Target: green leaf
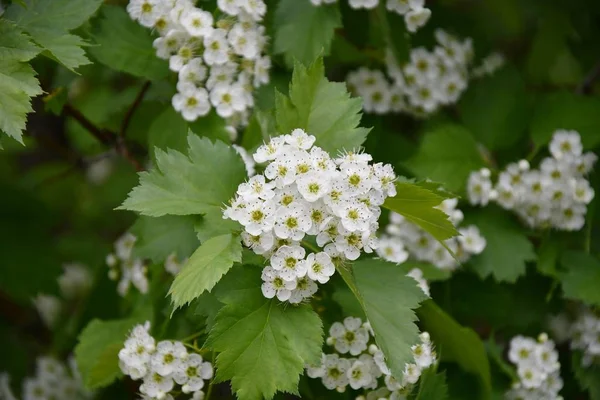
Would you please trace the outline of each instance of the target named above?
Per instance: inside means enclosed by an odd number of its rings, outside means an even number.
[[[420,380],[419,387],[419,391],[415,400],[445,400],[449,398],[448,387],[446,381],[446,376],[445,371],[438,373],[436,373],[435,369],[430,367],[424,371],[419,379]]]
[[[572,363],[571,363],[574,374],[580,386],[588,392],[590,400],[600,400],[600,367],[597,365],[593,365],[589,367],[584,367],[581,362],[582,358],[581,351],[573,352],[572,359]]]
[[[595,257],[589,254],[582,252],[571,251],[563,253],[560,261],[562,266],[566,268],[566,272],[559,273],[559,277],[565,297],[571,299],[583,301],[584,303],[596,306],[600,306],[600,292],[598,289],[600,286],[600,261]]]
[[[68,31],[75,29],[85,22],[95,13],[102,3],[102,0],[56,0],[52,1],[42,0],[26,0],[26,7],[12,6],[8,8],[5,17],[13,21],[21,28],[30,35],[34,41],[47,51],[48,55],[69,69],[73,70],[79,66],[89,63],[82,48],[86,43],[79,37],[68,33]]]
[[[173,150],[156,150],[156,167],[148,172],[140,172],[140,184],[132,190],[120,209],[135,211],[147,216],[180,215],[187,215],[211,213],[220,213],[223,206],[235,193],[239,184],[243,182],[246,176],[245,167],[239,155],[230,147],[220,141],[213,142],[206,138],[200,138],[194,135],[188,135],[189,156]]]
[[[357,127],[360,121],[362,107],[360,99],[351,97],[343,83],[329,82],[324,76],[323,59],[319,58],[314,63],[307,67],[296,62],[289,90],[289,98],[281,94],[276,94],[276,120],[279,133],[284,134],[290,133],[293,129],[300,128],[316,137],[316,145],[333,154],[343,149],[351,150],[361,146],[370,130]]]
[[[402,215],[411,222],[417,225],[429,233],[440,242],[458,235],[454,225],[448,220],[448,216],[443,212],[435,207],[440,205],[442,201],[451,196],[443,197],[440,191],[435,191],[415,183],[403,182],[396,182],[397,196],[386,199],[383,207]]]
[[[223,307],[223,303],[219,301],[217,297],[212,293],[208,292],[204,292],[194,301],[195,307],[190,307],[194,309],[194,315],[198,315],[206,317],[207,330],[211,330],[214,325],[219,310]]]
[[[537,257],[532,244],[527,237],[522,227],[502,210],[485,209],[476,211],[468,215],[467,222],[476,225],[486,240],[487,244],[483,252],[469,260],[471,264],[480,277],[485,278],[491,274],[498,282],[505,281],[513,283],[526,272],[526,262],[535,261]]]
[[[555,237],[554,235],[549,233],[548,235],[543,238],[538,248],[537,256],[538,260],[537,265],[538,271],[545,275],[556,277],[558,272],[557,269],[559,257],[563,247],[563,244],[559,237]]]
[[[168,65],[165,60],[159,59],[155,54],[155,50],[152,45],[153,41],[151,31],[132,20],[123,8],[105,5],[102,9],[102,16],[94,32],[94,39],[98,46],[90,48],[90,53],[100,62],[111,68],[128,73],[135,76],[152,80],[159,80],[169,75]]]
[[[447,189],[453,191],[460,191],[464,189],[469,175],[472,171],[477,170],[484,165],[483,160],[479,152],[475,141],[469,131],[459,125],[441,125],[425,133],[420,148],[414,156],[402,164],[420,179],[430,179],[436,181],[443,182]]]
[[[176,254],[180,260],[190,256],[199,245],[194,229],[195,218],[190,216],[166,216],[156,218],[150,217],[140,216],[130,230],[137,238],[134,249],[134,254],[138,257],[151,259],[154,263],[163,263],[168,256],[172,253]]]
[[[216,360],[216,382],[231,380],[232,387],[240,400],[250,400],[271,399],[277,391],[282,391],[297,394],[299,378],[303,372],[305,364],[318,362],[323,342],[323,330],[321,321],[317,314],[307,305],[294,306],[281,304],[276,299],[267,299],[262,295],[259,269],[241,267],[233,270],[227,277],[234,286],[243,290],[217,292],[217,297],[226,304],[217,315],[216,322],[209,335],[206,345],[219,353]]]
[[[0,19],[0,60],[11,60],[23,62],[27,62],[36,56],[42,50],[37,46],[31,42],[31,38],[25,34],[14,24],[4,19]]]
[[[592,148],[600,144],[600,118],[598,118],[598,111],[600,108],[600,99],[593,97],[587,97],[574,94],[570,92],[554,92],[554,93],[543,95],[537,103],[534,112],[533,119],[531,125],[531,136],[534,143],[537,147],[542,147],[549,143],[553,135],[554,131],[562,129],[575,130],[580,133],[584,147],[588,148]]]
[[[456,362],[464,371],[476,375],[480,383],[479,399],[489,399],[492,392],[490,367],[484,344],[473,330],[460,325],[435,304],[432,300],[427,300],[417,311],[423,330],[429,332],[433,343],[435,344],[442,361]]]
[[[79,335],[77,346],[75,348],[75,356],[78,367],[81,373],[84,385],[89,389],[93,389],[107,386],[120,376],[121,372],[118,363],[118,352],[122,347],[129,331],[138,321],[134,319],[105,321],[93,319]]]
[[[411,346],[418,342],[418,328],[413,322],[417,320],[414,310],[426,296],[411,277],[407,277],[402,269],[395,265],[379,259],[365,259],[354,262],[353,269],[357,296],[374,331],[376,342],[383,352],[387,362],[394,376],[401,377],[406,365],[412,358]]]
[[[0,59],[0,105],[0,130],[19,142],[22,143],[22,136],[27,120],[27,114],[33,111],[31,104],[31,97],[42,94],[39,82],[35,76],[35,71],[27,64],[12,60]]]
[[[223,219],[222,213],[209,213],[202,216],[194,225],[194,229],[199,240],[203,242],[213,237],[230,233],[239,232],[241,227],[238,222],[228,219]]]
[[[504,149],[513,145],[525,134],[528,124],[530,115],[524,81],[516,68],[510,66],[504,68],[493,75],[473,82],[466,93],[462,96],[459,106],[461,117],[465,125],[481,143],[491,150]]]
[[[176,277],[169,290],[174,308],[178,308],[189,303],[206,291],[210,291],[221,278],[233,265],[234,262],[241,262],[242,247],[239,236],[234,236],[229,234],[212,238],[203,243],[192,255]]]
[[[272,111],[268,112],[255,108],[248,125],[243,133],[241,146],[250,151],[254,150],[264,143],[268,141],[270,137],[276,136],[275,120]]]
[[[277,6],[275,13],[275,27],[274,54],[283,54],[288,65],[292,66],[296,60],[306,65],[313,61],[322,53],[328,56],[336,29],[342,26],[341,16],[337,5],[328,5],[316,7],[309,2],[293,0],[281,0]]]

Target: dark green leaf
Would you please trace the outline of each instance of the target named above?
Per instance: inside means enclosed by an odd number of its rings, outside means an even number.
[[[558,274],[560,279],[565,297],[572,299],[583,301],[584,303],[596,306],[600,306],[600,290],[597,289],[600,287],[600,261],[595,257],[589,254],[582,252],[569,251],[562,254],[560,261],[562,266],[567,270]]]

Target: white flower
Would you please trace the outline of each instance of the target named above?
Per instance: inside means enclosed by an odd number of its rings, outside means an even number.
[[[240,184],[237,190],[237,194],[247,200],[251,200],[259,198],[265,200],[270,200],[275,196],[275,192],[273,191],[275,184],[271,182],[266,182],[264,175],[257,175],[249,179],[246,183]]]
[[[306,275],[307,270],[307,266],[303,261],[305,254],[305,250],[299,246],[290,246],[284,245],[277,250],[270,259],[271,265],[272,268],[278,271],[279,275],[286,280],[291,281]]]
[[[403,263],[407,260],[409,255],[404,246],[402,241],[398,240],[386,235],[381,237],[380,240],[379,246],[377,250],[377,254],[385,260],[399,264]]]
[[[291,297],[292,291],[296,288],[297,284],[296,280],[284,280],[277,271],[269,266],[263,269],[261,277],[263,281],[261,287],[263,294],[266,298],[272,298],[276,296],[281,301],[286,301]]]
[[[344,320],[343,324],[338,322],[332,324],[329,333],[334,340],[335,349],[342,354],[350,353],[352,355],[357,355],[367,349],[367,343],[369,339],[369,333],[362,325],[360,318],[347,317]]]
[[[316,253],[310,253],[304,262],[306,267],[308,276],[309,278],[322,284],[326,283],[335,272],[335,267],[332,261],[330,256],[324,252]]]
[[[429,286],[427,282],[423,277],[423,272],[418,268],[414,268],[406,275],[412,277],[417,283],[417,284],[421,289],[427,296],[430,296],[430,290]],[[417,364],[421,365],[417,362]]]
[[[64,272],[58,279],[58,283],[62,293],[65,297],[70,299],[78,297],[87,293],[92,285],[92,277],[87,267],[81,264],[75,263],[62,265]]]
[[[159,399],[163,398],[172,390],[174,386],[174,382],[172,377],[168,376],[164,376],[159,374],[155,372],[150,372],[144,379],[143,383],[139,387],[140,392],[150,397]]]
[[[175,94],[172,100],[172,104],[175,109],[182,114],[183,118],[188,121],[193,121],[202,116],[207,115],[210,110],[210,104],[208,100],[208,92],[203,88],[197,88],[191,85],[185,85],[179,93]]]
[[[146,27],[153,27],[155,23],[161,12],[160,3],[158,0],[131,0],[127,6],[127,10],[131,18],[140,22],[140,24]]]
[[[277,237],[284,239],[300,240],[304,237],[306,232],[311,228],[312,223],[310,217],[307,212],[307,208],[299,202],[294,202],[287,207],[283,207],[277,210],[274,231]]]
[[[418,380],[421,374],[421,370],[418,365],[410,363],[406,364],[402,379],[402,386],[406,386],[410,384],[415,384]]]
[[[62,307],[60,299],[55,296],[43,294],[38,294],[33,300],[34,305],[45,325],[50,328],[53,328],[58,321],[58,318],[60,315]]]
[[[316,293],[318,289],[317,284],[312,280],[306,276],[304,276],[296,279],[296,288],[292,292],[290,297],[288,301],[293,304],[299,303],[305,299],[312,297]]]
[[[469,227],[459,229],[460,236],[458,236],[458,240],[462,246],[464,250],[470,253],[475,254],[479,254],[483,251],[486,246],[486,241],[484,237],[480,233],[478,228],[474,225],[467,226]]]
[[[299,149],[307,150],[311,148],[314,143],[316,139],[314,136],[308,134],[301,129],[295,129],[288,135],[284,136],[285,143],[289,144]]]
[[[202,10],[198,9],[194,9],[181,15],[181,24],[187,31],[191,36],[198,37],[205,37],[210,36],[213,30],[213,19],[212,14]]]
[[[330,189],[330,182],[328,178],[325,174],[313,173],[308,173],[303,175],[297,179],[297,185],[298,191],[303,195],[304,199],[310,202],[314,202],[324,196]]]
[[[533,339],[521,336],[516,336],[511,340],[508,355],[509,360],[515,364],[529,363],[527,362],[532,361],[535,354],[536,343]]]
[[[186,65],[182,67],[178,74],[177,90],[181,92],[187,88],[190,84],[196,87],[201,87],[207,75],[207,68],[203,64],[201,58],[195,58],[190,60]]]
[[[227,40],[227,33],[224,29],[216,28],[209,35],[204,37],[203,43],[205,48],[203,55],[204,60],[207,65],[218,65],[226,63],[229,59],[229,46]]]
[[[222,83],[223,84],[218,84],[211,90],[210,97],[211,104],[216,108],[217,113],[222,117],[231,117],[236,112],[240,112],[245,110],[246,106],[243,96],[243,88],[240,86],[235,84],[231,85]]]
[[[350,386],[354,389],[357,389],[368,386],[371,382],[373,378],[370,373],[370,369],[368,365],[360,361],[355,361],[350,368],[346,372]]]
[[[405,14],[411,9],[409,0],[387,0],[386,3],[386,7],[389,11],[393,11],[401,15]]]
[[[349,384],[346,372],[350,367],[350,361],[340,357],[336,354],[329,354],[331,355],[326,355],[323,363],[325,368],[325,373],[322,378],[322,381],[325,387],[329,389],[345,388]]]
[[[558,160],[569,157],[576,157],[581,156],[583,149],[580,136],[578,132],[574,131],[559,130],[553,133],[552,140],[549,145],[549,149],[554,158]]]
[[[479,171],[471,173],[468,180],[467,187],[469,201],[474,205],[480,205],[484,206],[487,205],[490,199],[490,195],[492,190],[492,184],[489,177],[490,173],[486,168]]]
[[[174,380],[179,384],[182,385],[182,391],[185,393],[189,393],[198,391],[204,387],[204,380],[212,379],[213,375],[213,370],[212,365],[208,362],[203,362],[202,357],[198,354],[190,354],[176,369],[173,376]]]
[[[271,201],[265,201],[259,199],[253,200],[245,204],[244,210],[239,221],[243,224],[247,232],[252,235],[257,236],[264,232],[268,232],[273,228],[275,221],[276,214],[275,216],[276,209],[275,204]]]
[[[181,342],[161,341],[156,345],[156,351],[152,356],[150,362],[153,371],[163,376],[170,376],[176,369],[180,367],[183,358],[187,357],[187,351]]]
[[[407,29],[409,32],[413,33],[426,24],[429,19],[431,15],[431,11],[427,8],[414,8],[405,14],[405,21]]]

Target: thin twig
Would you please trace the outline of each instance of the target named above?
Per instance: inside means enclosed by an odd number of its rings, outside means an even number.
[[[121,138],[125,138],[126,132],[131,120],[134,113],[141,103],[150,86],[151,82],[150,81],[146,81],[138,93],[135,99],[128,109],[120,127],[119,135]]]
[[[107,130],[98,128],[97,126],[88,119],[78,110],[73,107],[69,104],[65,104],[63,108],[63,112],[68,115],[74,118],[77,122],[94,136],[98,140],[103,144],[109,146],[113,146],[116,142],[116,136],[114,133]]]

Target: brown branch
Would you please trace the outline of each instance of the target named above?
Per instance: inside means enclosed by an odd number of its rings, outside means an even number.
[[[600,79],[600,62],[598,62],[592,69],[585,78],[578,88],[576,93],[584,95],[589,95],[596,80]]]
[[[141,103],[150,86],[151,82],[150,81],[146,81],[138,93],[133,103],[129,107],[123,120],[120,128],[119,135],[121,138],[125,138],[126,132],[131,120],[134,113]]]

